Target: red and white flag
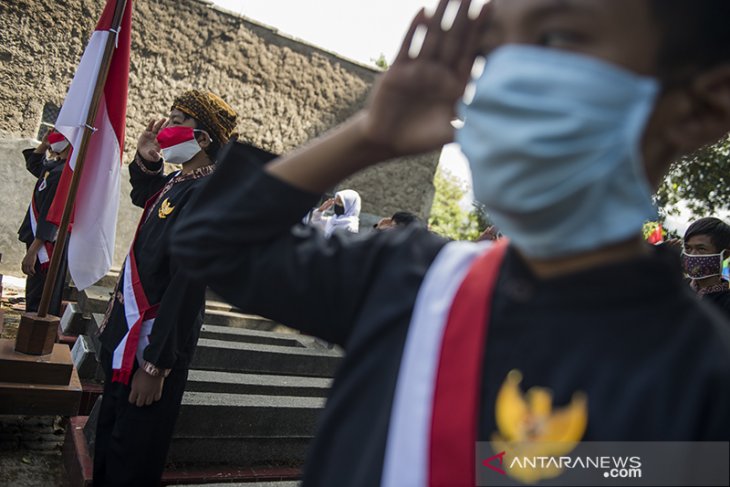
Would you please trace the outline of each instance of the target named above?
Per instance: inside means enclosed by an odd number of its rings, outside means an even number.
[[[655,245],[663,243],[664,239],[663,234],[663,228],[661,224],[658,224],[648,237],[647,240],[649,244]]]
[[[102,278],[111,267],[114,250],[120,189],[121,160],[124,144],[131,36],[132,0],[128,0],[118,32],[111,31],[117,2],[122,0],[107,0],[104,10],[84,52],[55,125],[56,130],[64,135],[73,148],[63,172],[56,195],[46,219],[58,225],[61,219],[76,161],[97,81],[100,75],[105,48],[108,39],[113,36],[116,47],[113,53],[110,66],[87,151],[83,174],[80,181],[72,218],[73,226],[68,242],[68,265],[74,283],[78,289],[85,289]]]

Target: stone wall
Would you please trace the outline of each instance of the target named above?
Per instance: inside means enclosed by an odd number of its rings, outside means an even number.
[[[283,153],[320,134],[361,108],[378,71],[289,37],[256,22],[211,6],[202,0],[135,0],[125,160],[130,161],[138,135],[150,118],[165,116],[176,94],[190,88],[210,89],[225,98],[240,113],[238,129],[243,139],[272,152]],[[1,269],[18,269],[23,250],[8,231],[19,225],[33,181],[21,173],[25,170],[16,150],[37,134],[44,105],[49,102],[60,105],[104,2],[97,0],[7,0],[0,3],[0,127],[3,207],[13,209],[4,212],[0,248],[5,255]],[[439,155],[432,154],[373,168],[346,181],[342,187],[350,187],[362,193],[364,212],[385,216],[403,208],[427,217],[433,197],[433,176]],[[115,260],[118,265],[131,240],[138,213],[127,201],[128,187],[124,186]]]

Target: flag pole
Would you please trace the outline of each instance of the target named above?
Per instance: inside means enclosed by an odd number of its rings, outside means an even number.
[[[59,228],[58,234],[47,273],[42,295],[37,313],[27,313],[22,317],[16,341],[16,351],[38,355],[50,353],[54,342],[49,340],[52,332],[55,340],[56,330],[52,323],[57,323],[59,318],[47,315],[54,288],[58,275],[69,233],[68,228],[85,162],[89,141],[95,130],[94,125],[109,71],[116,44],[117,34],[108,37],[102,59],[99,73],[94,90],[81,141],[77,154],[76,162]],[[111,32],[118,33],[120,28],[128,0],[116,0]],[[37,346],[40,340],[39,333],[33,329],[33,325],[46,327],[44,340],[45,346],[40,350]],[[22,330],[24,324],[30,329]]]

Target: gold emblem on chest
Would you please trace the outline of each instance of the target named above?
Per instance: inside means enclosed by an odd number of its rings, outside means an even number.
[[[573,451],[585,434],[588,420],[587,394],[575,391],[569,404],[557,408],[553,408],[553,394],[549,389],[541,387],[532,387],[524,394],[521,389],[522,373],[513,369],[507,376],[498,393],[495,405],[495,416],[498,432],[493,433],[491,440],[492,449],[496,452],[505,451],[505,464],[513,466],[507,470],[507,474],[523,483],[530,484],[560,476],[564,472],[560,467],[531,468],[527,466],[521,467],[513,461],[516,457],[541,457],[566,455]]]
[[[173,211],[175,207],[170,205],[169,198],[165,198],[165,199],[161,204],[158,210],[158,218],[163,219],[167,218]]]

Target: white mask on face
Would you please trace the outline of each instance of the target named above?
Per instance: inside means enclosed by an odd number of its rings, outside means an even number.
[[[51,151],[56,153],[60,153],[62,152],[68,147],[69,143],[68,141],[64,139],[64,140],[54,143],[50,144]]]
[[[195,137],[195,132],[206,132],[185,126],[171,126],[161,130],[157,136],[157,140],[160,145],[163,158],[169,163],[176,164],[183,164],[189,161],[202,150]]]

